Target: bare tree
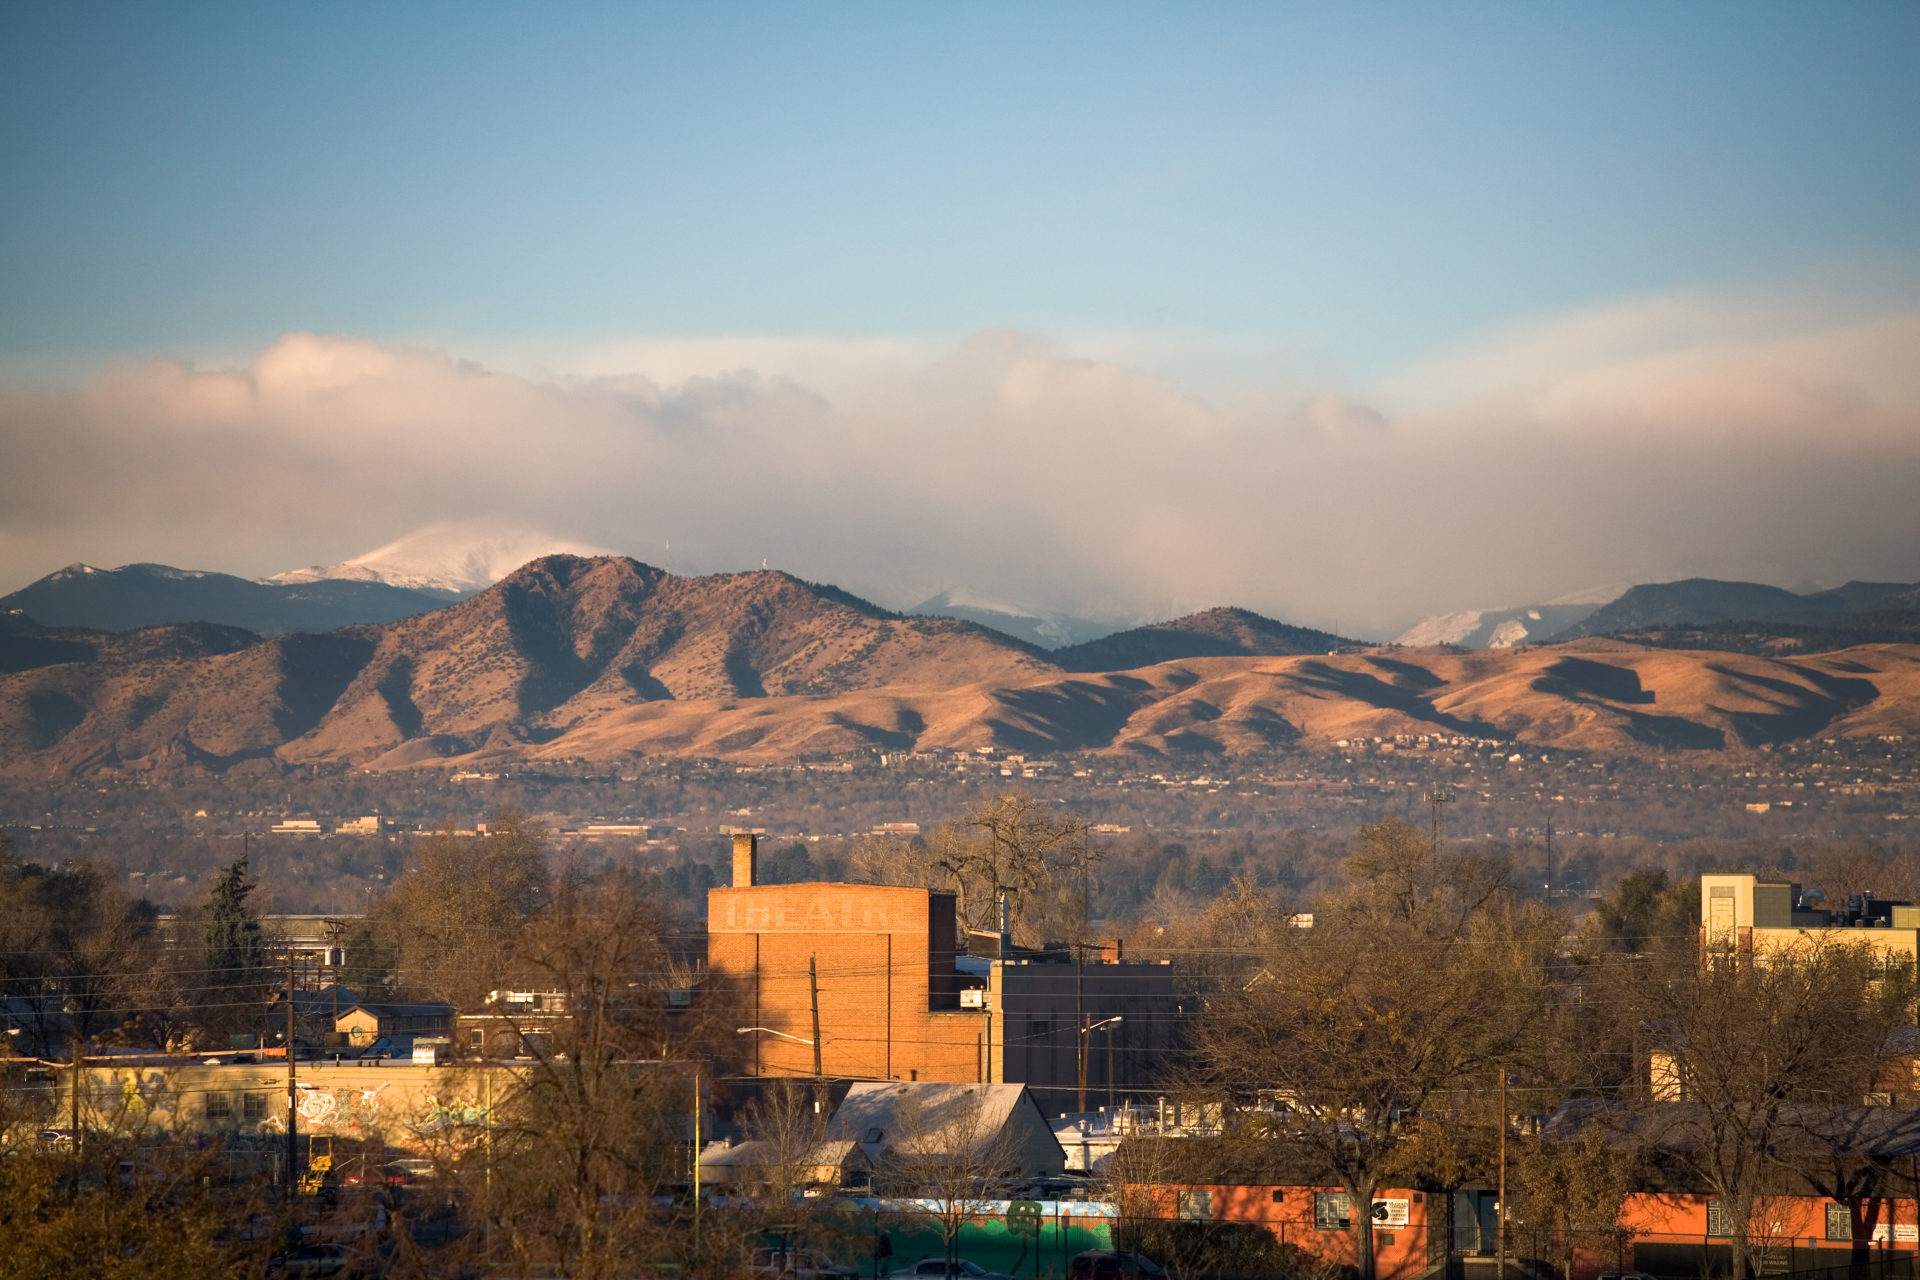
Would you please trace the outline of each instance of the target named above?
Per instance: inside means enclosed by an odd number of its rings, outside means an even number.
[[[919,877],[956,893],[958,914],[966,927],[997,930],[1000,897],[1005,894],[1013,908],[1016,934],[1027,943],[1044,934],[1057,937],[1084,933],[1086,879],[1102,858],[1090,841],[1091,825],[1079,815],[1059,810],[1030,794],[1014,792],[980,803],[956,823],[942,824],[913,853]]]
[[[501,986],[510,946],[523,923],[544,903],[550,888],[544,829],[510,809],[491,816],[484,836],[459,836],[450,825],[418,844],[415,862],[371,912],[379,941],[394,950],[401,984],[469,1008],[481,1007],[488,992]]]
[[[120,1098],[102,1098],[85,1148],[39,1142],[33,1131],[50,1120],[51,1099],[9,1072],[0,1082],[0,1236],[0,1280],[42,1280],[46,1277],[103,1277],[109,1280],[204,1280],[261,1274],[270,1253],[285,1236],[274,1229],[285,1223],[221,1145],[167,1141],[144,1108]],[[235,1229],[250,1222],[261,1226],[254,1232]]]
[[[826,1118],[819,1106],[815,1090],[790,1078],[769,1082],[763,1092],[745,1107],[744,1128],[749,1140],[758,1144],[752,1174],[763,1191],[768,1212],[777,1215],[789,1214],[795,1197],[815,1181],[821,1161]]]
[[[468,1084],[457,1114],[444,1118],[436,1135],[446,1156],[455,1157],[483,1228],[471,1242],[524,1269],[581,1278],[628,1275],[678,1256],[689,1275],[715,1264],[714,1249],[726,1233],[717,1226],[702,1238],[707,1251],[695,1256],[686,1223],[657,1211],[653,1198],[687,1181],[693,1076],[714,1041],[708,1011],[676,1008],[667,983],[678,982],[663,922],[630,879],[615,877],[591,886],[562,881],[550,903],[521,928],[501,969],[518,983],[553,996],[562,1014],[523,1029],[524,1060],[510,1070],[482,1067]]]
[[[1224,1094],[1248,1101],[1264,1093],[1281,1109],[1278,1125],[1343,1187],[1352,1200],[1356,1257],[1364,1280],[1373,1280],[1372,1204],[1383,1179],[1411,1152],[1430,1111],[1464,1089],[1479,1087],[1524,1052],[1537,1012],[1546,1002],[1545,961],[1559,930],[1553,917],[1513,906],[1498,863],[1440,854],[1406,824],[1392,820],[1366,830],[1348,869],[1352,888],[1317,911],[1314,928],[1278,931],[1252,980],[1214,995],[1196,1022],[1196,1050],[1204,1079]]]
[[[1661,1060],[1660,1091],[1668,1095],[1639,1110],[1625,1129],[1689,1171],[1714,1192],[1731,1247],[1733,1275],[1746,1276],[1763,1195],[1780,1151],[1804,1153],[1839,1104],[1858,1103],[1878,1087],[1896,1047],[1895,1031],[1910,1023],[1914,991],[1911,962],[1892,966],[1852,939],[1826,940],[1808,937],[1797,947],[1752,958],[1672,948],[1634,971],[1637,1010]]]
[[[949,1274],[956,1274],[957,1240],[965,1222],[987,1211],[988,1203],[1002,1194],[1018,1171],[1019,1153],[1005,1116],[989,1105],[985,1089],[969,1088],[942,1091],[930,1102],[918,1091],[904,1092],[894,1113],[894,1127],[875,1179],[885,1194],[920,1200],[941,1233]]]
[[[14,1013],[27,1043],[16,1047],[43,1056],[65,1052],[116,1030],[128,1005],[127,990],[145,970],[154,948],[154,913],[148,904],[128,901],[95,865],[82,861],[53,869],[15,861],[9,849],[0,849],[0,995],[19,1000]]]
[[[1186,1179],[1173,1153],[1174,1143],[1164,1139],[1154,1138],[1124,1141],[1109,1158],[1103,1179],[1108,1199],[1116,1211],[1111,1235],[1117,1248],[1141,1251],[1182,1276],[1199,1275],[1212,1269],[1211,1214],[1184,1227],[1175,1188]]]

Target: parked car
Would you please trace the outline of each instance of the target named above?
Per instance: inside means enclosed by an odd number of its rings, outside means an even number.
[[[1070,1265],[1069,1280],[1167,1280],[1168,1271],[1146,1256],[1135,1252],[1096,1249],[1085,1251],[1075,1256]]]
[[[288,1253],[276,1255],[269,1260],[267,1275],[294,1280],[340,1280],[359,1275],[360,1271],[354,1251],[348,1246],[335,1243],[306,1244]]]
[[[791,1277],[795,1280],[854,1280],[859,1275],[857,1268],[834,1263],[827,1255],[816,1249],[801,1247],[787,1249],[763,1248],[754,1250],[750,1272],[756,1277]]]
[[[1626,1271],[1604,1271],[1600,1273],[1599,1280],[1656,1280],[1649,1273],[1637,1270],[1628,1270]]]
[[[1013,1188],[1011,1192],[1012,1197],[1045,1201],[1084,1200],[1092,1198],[1090,1180],[1083,1177],[1058,1176],[1034,1179]]]
[[[969,1261],[962,1259],[955,1262],[950,1270],[947,1262],[941,1258],[924,1258],[910,1266],[890,1272],[890,1280],[923,1280],[928,1277],[937,1280],[1012,1280],[1003,1273],[990,1272]]]
[[[439,1169],[434,1161],[420,1158],[401,1158],[388,1162],[385,1167],[389,1182],[397,1184],[431,1181],[438,1177]]]

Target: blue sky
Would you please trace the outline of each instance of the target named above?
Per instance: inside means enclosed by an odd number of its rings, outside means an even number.
[[[132,358],[243,368],[290,332],[435,350],[516,372],[643,376],[662,386],[736,368],[744,341],[906,345],[937,354],[1002,329],[1162,380],[1216,412],[1236,397],[1345,397],[1384,412],[1458,410],[1422,398],[1423,372],[1472,352],[1480,370],[1587,316],[1686,310],[1689,351],[1907,317],[1920,284],[1920,7],[1911,3],[1503,5],[111,5],[11,3],[0,24],[0,375],[37,395]],[[1850,546],[1778,566],[1773,579],[1907,564],[1920,545],[1901,530],[1874,556]],[[0,512],[0,573],[17,578],[57,552]],[[1643,555],[1564,569],[1565,588],[1686,568]],[[400,530],[401,514],[372,511],[365,529],[330,528],[309,559],[359,550]],[[0,421],[19,448],[53,429],[42,399]],[[1542,568],[1457,587],[1512,596],[1561,581]],[[152,541],[151,533],[75,518],[97,549]],[[658,533],[598,519],[587,535],[639,543]],[[1760,572],[1769,562],[1708,555],[1688,566]],[[883,579],[821,554],[818,571]],[[859,388],[817,389],[837,406],[860,400]],[[287,529],[274,546],[314,543],[314,530]],[[896,594],[942,582],[897,574]],[[1911,427],[1903,400],[1881,433]],[[711,344],[667,361],[661,344]]]
[[[289,329],[458,340],[737,333],[955,336],[997,325],[1062,335],[1161,328],[1274,342],[1360,377],[1524,315],[1680,287],[1757,288],[1818,274],[1914,281],[1920,235],[1920,9],[1911,4],[1741,5],[1001,6],[9,5],[1,19],[6,302],[0,332],[6,352],[184,352],[255,345]]]

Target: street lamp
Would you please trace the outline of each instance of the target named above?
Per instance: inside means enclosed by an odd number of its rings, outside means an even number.
[[[762,1033],[809,1046],[813,1049],[814,1071],[816,1086],[816,1095],[815,1106],[816,1112],[823,1111],[824,1087],[824,1076],[821,1045],[817,1039],[807,1039],[764,1026],[748,1026],[736,1028],[736,1034],[743,1035]]]
[[[1124,1019],[1120,1016],[1114,1016],[1084,1027],[1080,1030],[1078,1064],[1078,1093],[1077,1110],[1082,1113],[1086,1111],[1087,1067],[1088,1047],[1091,1033],[1101,1028],[1121,1024]],[[1109,1091],[1111,1102],[1112,1084],[1111,1036],[1109,1031]]]

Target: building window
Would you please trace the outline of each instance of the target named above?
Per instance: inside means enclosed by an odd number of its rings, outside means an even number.
[[[265,1118],[267,1111],[267,1097],[261,1094],[247,1093],[242,1096],[242,1111],[244,1120],[250,1122],[257,1122]]]
[[[205,1094],[205,1118],[210,1122],[221,1122],[230,1120],[233,1114],[231,1096],[225,1092],[212,1091]]]
[[[1706,1236],[1714,1238],[1731,1238],[1733,1234],[1731,1218],[1723,1209],[1722,1202],[1716,1199],[1708,1199],[1707,1204],[1707,1219]]]
[[[1271,1194],[1271,1198],[1272,1202],[1277,1204],[1284,1203],[1285,1197],[1285,1192],[1283,1188],[1273,1188]]]
[[[1343,1192],[1330,1193],[1314,1193],[1314,1226],[1320,1230],[1347,1230],[1351,1229],[1352,1205],[1350,1196]]]
[[[1851,1243],[1853,1238],[1851,1210],[1847,1204],[1837,1202],[1826,1205],[1826,1239],[1830,1241]]]
[[[1211,1192],[1204,1190],[1181,1190],[1178,1199],[1179,1218],[1190,1220],[1210,1220],[1212,1216],[1212,1207]]]

